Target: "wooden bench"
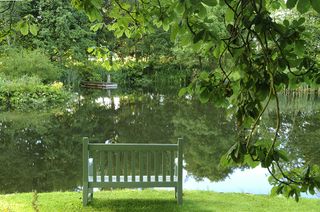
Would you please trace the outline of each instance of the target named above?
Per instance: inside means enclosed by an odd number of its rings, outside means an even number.
[[[139,144],[119,143],[115,144],[89,143],[88,138],[84,138],[83,145],[83,206],[87,205],[93,198],[93,188],[137,188],[160,187],[175,187],[175,196],[179,205],[182,204],[182,142],[180,138],[177,144]]]

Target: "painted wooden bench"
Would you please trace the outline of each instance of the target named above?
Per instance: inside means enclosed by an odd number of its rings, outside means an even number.
[[[83,143],[83,205],[86,205],[93,200],[93,188],[137,188],[160,187],[175,187],[175,196],[179,205],[182,204],[182,142],[180,138],[177,144],[139,144],[119,143],[115,144],[89,143],[88,138],[84,138]]]

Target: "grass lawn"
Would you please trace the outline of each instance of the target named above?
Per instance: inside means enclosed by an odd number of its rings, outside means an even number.
[[[252,212],[261,211],[270,211],[274,212],[279,211],[283,212],[288,211],[292,212],[295,211],[299,212],[304,211],[308,212],[315,211],[320,211],[320,199],[301,199],[298,204],[293,200],[280,197],[273,197],[262,195],[258,195],[231,193],[219,193],[199,191],[184,191],[184,204],[180,207],[176,204],[173,191],[145,190],[116,190],[112,191],[94,192],[94,200],[92,204],[86,207],[82,208],[82,193],[76,192],[63,192],[39,193],[36,201],[33,193],[28,193],[0,195],[0,211],[37,211],[34,209],[39,209],[39,211],[60,211],[64,212],[75,211],[157,211],[161,212],[174,211],[190,211],[194,212],[203,211],[248,211]]]

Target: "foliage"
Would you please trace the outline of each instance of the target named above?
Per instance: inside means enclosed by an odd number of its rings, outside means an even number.
[[[34,76],[40,79],[42,82],[47,83],[53,82],[59,80],[60,76],[62,70],[59,67],[52,63],[46,54],[39,50],[12,49],[9,49],[0,59],[0,66],[1,68],[0,73],[5,74],[9,78],[13,79],[14,78],[18,78],[22,76],[30,76],[30,77]]]
[[[10,33],[3,34],[3,38],[9,46],[23,47],[29,49],[33,49],[40,48],[44,49],[52,61],[57,61],[61,63],[65,63],[71,60],[81,60],[87,58],[87,54],[86,49],[90,46],[95,44],[93,33],[90,30],[86,16],[72,7],[69,0],[57,0],[51,1],[42,0],[38,1],[32,1],[16,2],[12,7],[12,12],[7,11],[3,14],[4,18],[10,18],[2,28],[10,28]]]
[[[10,23],[17,23],[17,27],[12,29],[10,34],[5,35],[4,40],[8,43],[8,47],[16,46],[30,49],[35,49],[42,48],[50,57],[51,61],[58,62],[63,70],[62,77],[62,81],[67,85],[75,86],[79,85],[80,80],[91,80],[98,81],[106,79],[101,72],[101,67],[108,71],[116,71],[121,69],[122,74],[117,74],[122,82],[127,78],[125,75],[139,76],[132,72],[131,66],[139,66],[143,63],[147,63],[149,67],[160,66],[168,66],[163,68],[155,68],[151,73],[161,72],[168,67],[173,72],[168,72],[171,78],[166,82],[162,78],[145,76],[136,80],[127,80],[126,84],[142,86],[150,85],[152,81],[156,83],[171,83],[173,81],[181,81],[174,78],[177,76],[173,67],[177,67],[189,70],[197,68],[197,64],[200,59],[186,61],[187,55],[186,51],[173,50],[173,43],[170,39],[170,32],[166,31],[161,28],[157,29],[141,37],[131,38],[127,38],[123,36],[118,37],[113,34],[109,25],[99,22],[89,28],[89,24],[85,15],[71,7],[70,1],[51,1],[50,4],[46,1],[42,1],[35,2],[15,3],[14,10],[11,15],[12,19]],[[92,70],[93,63],[99,64],[93,66],[99,66],[98,70]],[[159,73],[161,77],[169,75]],[[90,62],[83,62],[89,58]],[[126,31],[127,34],[135,34],[130,32]],[[85,69],[88,69],[88,73],[85,73]],[[29,32],[32,27],[33,33]],[[34,26],[37,29],[35,34]],[[127,69],[129,73],[124,73]],[[136,65],[131,64],[135,61]],[[130,81],[136,81],[134,84]],[[204,59],[201,63],[205,63]],[[174,64],[171,68],[170,64]],[[188,80],[192,77],[188,76]]]
[[[67,102],[70,98],[71,94],[67,92],[62,89],[62,83],[56,82],[49,85],[45,85],[40,82],[38,78],[32,77],[28,77],[24,76],[19,79],[9,80],[3,77],[0,77],[0,84],[1,82],[0,91],[0,110],[14,110],[27,111],[29,110],[49,108],[57,106]]]
[[[64,63],[83,60],[87,59],[87,48],[95,44],[94,35],[90,30],[87,19],[84,14],[74,9],[69,0],[53,0],[55,1],[40,0],[40,1],[29,3],[32,8],[35,17],[37,17],[37,21],[39,28],[38,36],[32,38],[32,43],[38,48],[45,49],[49,54],[52,60]]]
[[[282,172],[280,178],[274,175],[276,169],[282,170],[280,162],[287,159],[279,150],[280,143],[279,134],[281,123],[281,117],[278,94],[284,87],[294,88],[302,82],[314,85],[318,82],[318,64],[316,47],[307,50],[306,46],[307,42],[305,18],[299,17],[277,19],[273,18],[276,12],[285,13],[285,9],[296,10],[302,14],[315,11],[319,13],[319,1],[289,0],[267,0],[263,1],[247,0],[239,0],[200,1],[186,0],[173,2],[168,0],[162,1],[152,0],[147,2],[143,1],[120,1],[116,0],[105,3],[98,1],[83,2],[78,0],[72,1],[76,7],[85,11],[91,21],[100,20],[107,15],[109,29],[113,30],[116,36],[120,37],[124,34],[129,37],[136,38],[147,32],[154,31],[154,26],[161,27],[165,30],[170,30],[172,40],[179,40],[180,36],[184,37],[182,45],[187,46],[194,42],[193,49],[202,48],[206,56],[217,61],[218,67],[212,67],[210,71],[199,74],[199,78],[180,92],[181,96],[188,92],[199,96],[202,102],[214,101],[221,106],[229,106],[230,111],[236,119],[237,128],[239,132],[235,143],[228,152],[225,158],[230,162],[249,165],[256,161],[269,170],[270,174],[274,176],[278,185],[274,187],[277,194],[283,194],[299,199],[300,192],[305,192],[305,187],[311,187],[320,188],[318,167],[310,168],[305,164],[296,171],[296,169],[289,170],[290,175]],[[257,136],[257,129],[260,123],[260,119],[271,103],[271,99],[275,99],[276,109],[276,120],[272,139]],[[226,34],[222,36],[212,27],[215,17],[210,15],[213,9],[219,7],[223,10]],[[231,58],[233,63],[231,67],[226,70],[225,61]]]
[[[69,64],[65,67],[61,77],[61,81],[65,83],[64,84],[69,86],[73,88],[77,88],[80,84],[81,81],[95,81],[93,82],[102,81],[107,81],[107,73],[104,67],[101,66],[101,64],[92,61],[88,61],[84,63],[80,63]]]
[[[151,84],[151,80],[147,78],[148,74],[147,73],[150,67],[149,68],[148,64],[142,63],[129,62],[118,71],[121,73],[116,73],[116,80],[122,84],[134,87],[146,87]]]
[[[73,87],[79,85],[81,73],[78,73],[75,64],[88,59],[87,48],[95,44],[95,40],[94,33],[90,31],[90,28],[87,17],[82,13],[74,8],[69,0],[59,0],[51,1],[42,0],[38,1],[20,1],[12,3],[2,2],[1,4],[5,9],[7,5],[9,10],[4,10],[0,15],[3,17],[2,24],[3,33],[0,32],[0,40],[4,53],[8,48],[12,53],[8,56],[11,57],[7,64],[8,73],[13,73],[14,77],[19,77],[23,75],[36,75],[42,79],[42,75],[51,74],[48,79],[44,79],[44,83],[49,83],[61,79],[67,85]],[[16,64],[16,59],[25,55],[27,64]],[[54,67],[60,70],[53,76],[51,71]],[[31,66],[37,70],[23,70],[22,66],[28,68]],[[17,69],[19,73],[8,69]],[[39,63],[35,63],[31,58],[35,59]],[[12,48],[18,48],[16,53]],[[42,68],[38,68],[39,64]],[[29,61],[26,59],[30,57]]]
[[[87,49],[94,62],[99,64],[114,75],[113,79],[118,83],[124,86],[141,87],[149,86],[152,84],[178,84],[182,81],[186,81],[186,78],[191,78],[191,70],[194,69],[199,60],[193,61],[194,60],[189,61],[187,66],[183,56],[186,52],[180,53],[180,59],[177,61],[177,54],[173,52],[173,44],[170,40],[170,34],[162,29],[158,29],[154,32],[147,34],[140,38],[127,38],[123,36],[119,38],[114,37],[103,23],[101,28],[96,29],[96,26],[102,24],[99,23],[91,27],[97,30],[98,42],[100,46],[93,46]]]

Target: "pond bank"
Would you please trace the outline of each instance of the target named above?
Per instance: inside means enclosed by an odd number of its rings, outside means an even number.
[[[0,195],[0,211],[91,211],[274,211],[309,211],[318,211],[320,206],[320,200],[303,198],[297,203],[292,199],[288,199],[281,197],[272,197],[265,195],[258,195],[234,193],[219,193],[203,191],[184,191],[184,201],[183,206],[179,207],[176,203],[173,191],[153,190],[120,190],[95,192],[93,204],[83,208],[81,198],[82,192],[71,192],[33,193],[21,193],[4,195]]]

